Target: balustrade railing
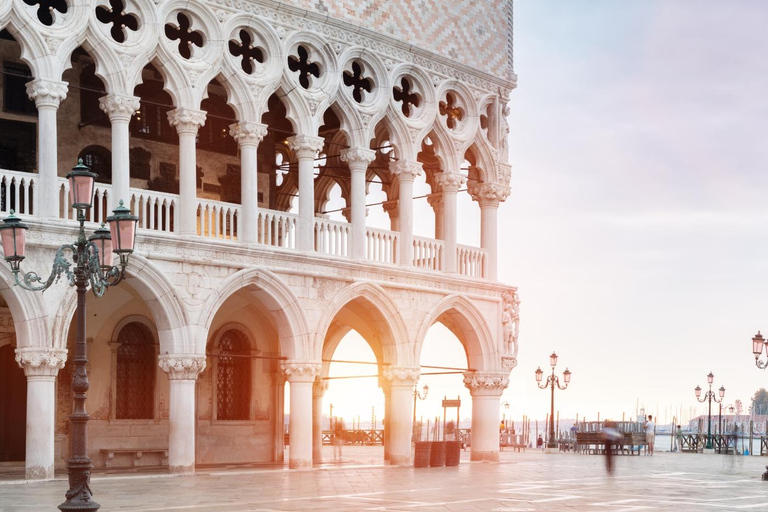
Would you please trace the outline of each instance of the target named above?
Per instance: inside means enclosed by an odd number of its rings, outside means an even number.
[[[399,233],[390,231],[372,228],[366,229],[366,258],[370,261],[396,264],[399,260],[398,256],[399,246]]]
[[[345,257],[349,255],[350,224],[321,218],[314,218],[315,251],[319,253]]]
[[[13,210],[20,215],[35,215],[37,208],[35,202],[35,191],[37,184],[38,175],[30,173],[6,170],[2,169],[0,173],[0,212],[7,215]]]
[[[457,248],[457,273],[470,277],[485,277],[486,254],[485,250],[469,246],[459,245]]]
[[[296,249],[296,228],[298,217],[297,215],[285,212],[264,209],[260,209],[258,213],[257,223],[258,231],[258,236],[257,243],[264,245],[292,249]]]
[[[170,233],[175,232],[178,225],[176,217],[178,209],[178,195],[148,190],[131,189],[131,194],[130,201],[128,205],[134,214],[140,217],[138,227],[149,230]]]
[[[413,263],[414,267],[432,270],[443,270],[443,261],[444,243],[440,240],[436,240],[420,237],[414,237],[413,242]]]
[[[198,235],[205,237],[232,240],[237,240],[238,224],[238,220],[240,213],[240,205],[209,200],[197,199],[197,217]]]

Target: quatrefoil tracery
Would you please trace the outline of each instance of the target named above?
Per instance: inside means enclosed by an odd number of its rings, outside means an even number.
[[[66,0],[23,0],[27,5],[34,6],[38,6],[37,15],[39,21],[47,26],[52,26],[54,22],[54,10],[59,12],[62,14],[66,14],[68,10]]]
[[[464,118],[464,110],[459,106],[453,93],[449,92],[446,95],[446,100],[439,103],[439,110],[440,114],[446,116],[446,124],[449,129],[453,130],[457,127],[459,122]]]
[[[171,41],[178,40],[179,42],[178,46],[179,52],[183,58],[190,59],[192,53],[191,49],[192,45],[202,48],[204,44],[204,40],[202,32],[191,29],[191,22],[187,16],[182,13],[178,13],[177,18],[178,28],[169,23],[165,25],[165,34]]]
[[[363,77],[363,66],[357,62],[352,62],[352,72],[348,71],[344,71],[343,76],[343,80],[345,85],[353,88],[353,97],[357,103],[363,103],[364,96],[363,92],[371,93],[373,89],[373,79]]]
[[[297,57],[292,55],[288,57],[288,66],[291,71],[299,73],[299,84],[305,89],[309,89],[311,83],[310,79],[313,75],[316,79],[320,77],[320,68],[318,64],[309,60],[309,53],[305,47],[301,45],[297,47]]]
[[[131,14],[126,14],[123,0],[109,0],[110,7],[98,6],[96,9],[96,17],[101,23],[113,25],[109,32],[116,42],[121,43],[125,42],[126,38],[126,28],[136,32],[139,26],[137,17]]]
[[[229,52],[235,57],[242,57],[241,67],[245,73],[252,74],[254,70],[253,60],[260,63],[264,63],[264,53],[261,48],[254,46],[251,36],[246,30],[240,30],[239,35],[241,41],[233,40],[229,40]]]
[[[393,97],[395,101],[402,101],[402,106],[401,108],[403,115],[410,118],[413,113],[413,108],[418,108],[421,102],[421,96],[417,93],[412,91],[413,88],[410,81],[405,76],[401,80],[401,87],[397,86],[393,87]]]

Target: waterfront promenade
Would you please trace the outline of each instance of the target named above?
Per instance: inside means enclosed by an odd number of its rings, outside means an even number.
[[[419,469],[374,464],[380,448],[344,447],[344,463],[328,463],[311,470],[286,470],[278,467],[230,468],[202,468],[197,476],[187,477],[131,473],[95,474],[92,483],[95,497],[105,511],[158,512],[163,511],[186,512],[361,511],[400,512],[423,511],[507,511],[709,511],[768,510],[768,483],[759,480],[768,458],[701,454],[658,453],[654,456],[616,457],[617,468],[614,477],[606,476],[603,457],[568,453],[548,455],[535,451],[524,453],[502,452],[499,464],[462,462],[458,467]],[[67,487],[64,474],[59,472],[59,479],[49,482],[0,481],[0,512],[55,512]]]

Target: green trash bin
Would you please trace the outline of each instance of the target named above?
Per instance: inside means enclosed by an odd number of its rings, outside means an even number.
[[[415,444],[414,467],[421,468],[425,467],[429,467],[430,463],[431,451],[431,442],[416,442]]]
[[[445,466],[458,466],[460,462],[461,446],[461,441],[447,441],[446,445]]]
[[[446,441],[435,441],[432,442],[430,458],[430,467],[437,467],[444,466],[446,461]]]

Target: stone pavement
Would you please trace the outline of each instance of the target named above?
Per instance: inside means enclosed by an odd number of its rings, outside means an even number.
[[[768,511],[768,483],[759,480],[768,458],[718,455],[657,453],[653,456],[617,457],[615,476],[607,477],[602,456],[566,453],[547,455],[536,451],[524,453],[502,452],[499,464],[461,462],[459,467],[413,469],[369,464],[381,456],[381,448],[344,447],[345,463],[329,463],[311,470],[288,470],[280,468],[206,469],[192,477],[134,474],[93,476],[92,487],[103,511],[159,512],[164,511],[189,512],[358,511],[400,512],[431,511],[473,512],[478,511],[512,512],[535,511],[603,511],[610,512],[647,510],[678,511]],[[0,481],[0,512],[24,511],[55,512],[67,488],[64,478],[49,482],[25,483],[18,481]]]

